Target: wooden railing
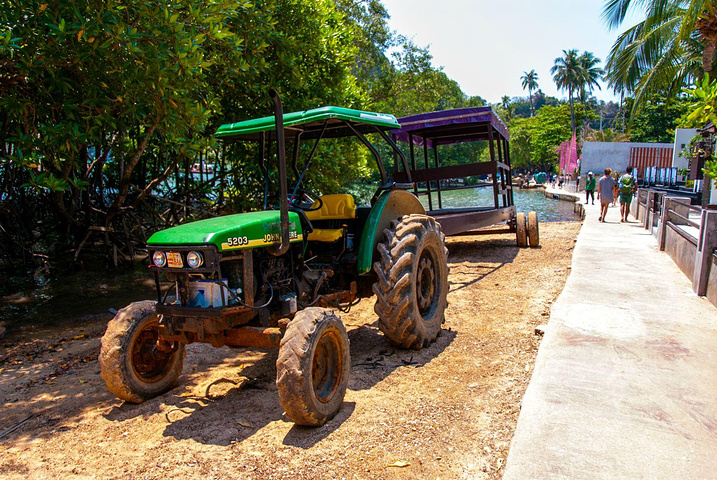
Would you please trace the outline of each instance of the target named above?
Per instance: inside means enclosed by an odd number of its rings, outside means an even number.
[[[709,290],[714,294],[709,298],[714,304],[717,293],[716,281],[717,277],[717,208],[704,208],[690,204],[690,198],[671,195],[667,192],[647,189],[641,189],[638,193],[632,209],[634,214],[642,221],[645,228],[656,234],[660,251],[666,251],[692,282],[693,289],[699,296],[707,295],[711,280],[712,285]]]

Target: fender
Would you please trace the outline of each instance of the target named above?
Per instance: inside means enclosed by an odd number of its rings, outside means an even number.
[[[367,275],[371,270],[375,251],[383,230],[388,227],[391,221],[399,219],[405,215],[414,214],[425,214],[425,210],[416,196],[409,192],[401,190],[393,190],[382,193],[370,212],[362,233],[358,254],[358,260],[357,267],[359,275]]]

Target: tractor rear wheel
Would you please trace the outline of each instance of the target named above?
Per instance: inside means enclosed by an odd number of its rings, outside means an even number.
[[[185,355],[184,344],[177,343],[166,351],[158,349],[159,324],[154,301],[135,302],[120,310],[110,322],[102,339],[99,360],[101,368],[101,375],[109,391],[126,402],[139,403],[162,394],[174,387],[181,372]]]
[[[538,225],[539,223],[537,213],[534,211],[530,211],[527,216],[527,230],[528,238],[530,246],[534,248],[539,246],[539,229]]]
[[[518,212],[516,215],[516,233],[517,243],[518,247],[523,248],[528,246],[527,231],[526,221],[526,217],[524,212]]]
[[[277,387],[281,404],[287,416],[297,424],[308,426],[320,426],[336,415],[343,402],[348,383],[350,367],[349,340],[344,326],[339,317],[331,310],[317,307],[311,307],[297,313],[289,324],[280,344],[279,356],[277,360]]]
[[[379,328],[390,343],[402,348],[420,349],[434,341],[440,332],[441,326],[445,319],[444,312],[447,305],[448,279],[447,250],[445,246],[445,237],[438,223],[430,216],[414,214],[403,217],[400,221],[392,221],[388,228],[384,229],[382,241],[378,245],[379,260],[373,264],[379,280],[372,286],[377,298],[374,308],[379,318]]]

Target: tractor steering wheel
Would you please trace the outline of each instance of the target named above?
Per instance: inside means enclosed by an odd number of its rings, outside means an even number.
[[[294,208],[307,212],[321,210],[323,203],[321,196],[307,189],[299,188],[290,199],[290,205]],[[316,207],[312,207],[315,203],[319,203]]]

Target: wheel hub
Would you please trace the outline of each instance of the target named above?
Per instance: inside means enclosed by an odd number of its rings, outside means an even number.
[[[158,333],[156,329],[148,328],[139,333],[132,347],[131,356],[132,367],[137,375],[147,382],[151,382],[162,377],[167,367],[171,353],[165,353],[158,350],[157,345]]]
[[[312,380],[314,392],[318,400],[324,403],[329,402],[339,386],[341,373],[343,371],[341,351],[338,340],[333,333],[326,333],[320,338],[315,351],[312,363]]]
[[[417,298],[419,308],[422,314],[429,309],[433,300],[434,294],[436,290],[435,280],[436,278],[434,264],[429,256],[422,256],[419,262],[417,276]]]

